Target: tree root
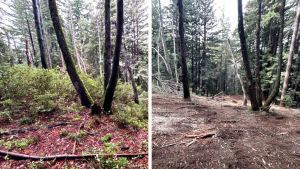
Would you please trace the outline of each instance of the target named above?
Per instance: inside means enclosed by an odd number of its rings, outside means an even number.
[[[42,157],[44,156],[36,156],[21,154],[8,152],[0,150],[0,155],[4,156],[8,155],[10,157],[8,158],[17,159],[24,159],[41,160],[46,160],[63,159],[70,159],[87,158],[93,158],[97,156],[103,156],[120,157],[130,157],[143,156],[148,155],[148,152],[143,153],[129,154],[116,154],[112,155],[108,154],[98,154],[80,155],[72,155],[66,154],[50,156]]]

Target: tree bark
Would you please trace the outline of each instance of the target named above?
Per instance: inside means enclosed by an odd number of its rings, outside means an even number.
[[[79,54],[78,53],[76,43],[75,35],[73,25],[72,15],[71,4],[69,0],[69,10],[70,24],[72,36],[73,45],[76,56],[78,66],[81,72],[82,68],[80,62]]]
[[[231,47],[230,40],[228,39],[229,50],[230,50],[232,57],[233,61],[236,74],[240,82],[242,88],[244,99],[243,105],[246,106],[247,104],[247,97],[243,82],[242,83],[242,79],[238,71],[238,69],[234,55]],[[234,80],[234,84],[235,86],[235,82]],[[234,87],[234,91],[235,93],[235,89]]]
[[[222,53],[221,55],[220,62],[220,66],[219,73],[220,71],[219,80],[219,92],[223,91],[222,90]]]
[[[263,106],[264,107],[266,107],[270,105],[274,100],[279,91],[280,82],[281,74],[282,62],[283,44],[283,39],[284,21],[284,14],[285,0],[282,0],[280,12],[280,24],[279,39],[278,44],[279,42],[279,48],[278,61],[277,74],[275,84],[271,93],[268,98],[265,102]]]
[[[173,22],[173,18],[171,18],[172,28],[172,33],[173,41],[174,55],[174,63],[175,73],[176,83],[179,83],[178,79],[177,70],[177,62],[176,58],[177,60],[176,55],[176,51],[175,38],[174,27]]]
[[[247,84],[247,92],[249,96],[251,103],[252,110],[255,111],[259,110],[259,107],[257,103],[256,98],[255,87],[254,87],[252,75],[249,61],[246,43],[246,39],[244,31],[243,19],[242,6],[242,0],[238,0],[238,29],[241,47],[243,60],[243,63],[246,74]]]
[[[261,66],[260,59],[260,53],[259,49],[260,43],[260,31],[261,11],[261,0],[257,0],[257,8],[258,6],[257,15],[256,32],[256,46],[255,55],[256,65],[255,69],[256,81],[256,99],[259,107],[263,106],[262,105],[262,100],[261,93],[262,95],[261,87],[260,70],[260,64]]]
[[[116,40],[114,56],[113,62],[113,66],[111,76],[109,83],[109,84],[106,90],[104,103],[103,105],[104,111],[106,111],[109,115],[111,112],[111,107],[114,94],[117,83],[118,77],[119,64],[120,52],[122,43],[123,23],[124,23],[123,16],[123,0],[118,0],[117,3],[117,29]]]
[[[67,45],[63,31],[60,22],[57,8],[56,4],[56,0],[48,0],[49,4],[49,9],[50,11],[53,24],[56,34],[57,39],[63,55],[67,69],[67,71],[74,86],[81,100],[81,104],[84,106],[89,107],[93,104],[93,101],[89,93],[85,87],[77,71],[69,49]]]
[[[27,22],[28,32],[29,34],[32,47],[35,60],[37,58],[36,55],[35,47],[34,44],[32,35],[30,26],[29,22],[27,18],[27,13],[25,10],[26,14],[25,12],[26,16],[26,20]],[[37,67],[38,67],[38,63],[36,60],[35,65]]]
[[[28,41],[26,38],[26,53],[28,66],[30,66],[33,71],[33,64],[31,55],[29,46]]]
[[[62,65],[62,69],[66,69],[64,67],[64,61],[62,52],[60,48],[59,47],[60,56]]]
[[[182,0],[178,0],[178,4],[179,16],[179,28],[180,42],[181,52],[182,70],[182,77],[183,89],[184,99],[186,99],[190,100],[189,82],[188,77],[188,73],[186,61],[185,41],[184,36],[184,31],[183,18],[184,20],[183,9]]]
[[[110,0],[105,0],[105,43],[104,60],[104,89],[106,90],[107,87],[110,80],[111,72],[111,34],[110,36],[111,31],[110,14]]]
[[[37,4],[37,0],[32,0],[33,6],[33,11],[35,20],[35,24],[38,40],[40,51],[42,66],[45,69],[49,68],[48,67],[46,62],[45,51],[44,45],[43,42],[43,38],[41,30],[40,21],[39,12]]]
[[[290,47],[289,56],[287,64],[285,76],[283,85],[281,98],[280,105],[281,106],[285,106],[283,105],[284,97],[286,95],[288,87],[288,83],[289,79],[290,71],[292,63],[294,52],[295,43],[297,38],[298,29],[299,25],[300,13],[300,1],[298,1],[298,7],[294,25],[294,29],[293,33],[292,40]]]
[[[100,72],[100,76],[102,76],[102,64],[101,66],[102,62],[101,49],[101,36],[100,38],[101,25],[100,27],[98,22],[97,20],[97,25],[98,37],[98,41],[99,45],[98,43],[99,51],[99,67],[100,71],[98,72]]]
[[[38,0],[38,4],[40,13],[40,19],[41,23],[40,21],[42,34],[44,36],[46,48],[48,56],[49,64],[51,70],[52,68],[52,61],[49,48],[48,43],[47,37],[47,33],[46,28],[44,31],[43,26],[43,17],[40,4],[39,0]]]
[[[173,80],[172,70],[171,70],[169,58],[167,49],[165,40],[164,33],[163,22],[161,12],[161,5],[160,0],[158,0],[159,5],[158,7],[159,11],[160,25],[160,29],[161,27],[160,31],[162,38],[162,43],[164,51],[165,58],[167,63],[167,70],[169,74],[171,80]]]

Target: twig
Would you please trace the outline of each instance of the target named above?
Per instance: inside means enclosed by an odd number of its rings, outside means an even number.
[[[77,140],[76,138],[74,143],[73,150],[73,155],[75,153],[76,145]],[[77,136],[79,132],[82,125],[83,125],[84,121],[84,119],[82,123],[81,123],[77,132]]]
[[[197,140],[195,139],[194,139],[189,143],[186,145],[189,146],[195,142]]]
[[[173,143],[159,148],[163,148],[175,145],[181,145],[179,144],[189,143],[187,142],[183,142],[179,143]]]
[[[194,137],[199,138],[204,138],[211,137],[216,134],[214,133],[216,132],[211,132],[213,133],[209,133],[197,135],[187,135],[183,137],[186,138],[196,138]]]
[[[0,150],[0,155],[4,156],[8,155],[10,158],[19,159],[24,159],[41,160],[46,160],[63,159],[67,158],[70,159],[87,158],[93,158],[97,156],[107,156],[126,157],[130,157],[141,156],[148,155],[148,152],[144,153],[126,154],[113,154],[115,155],[107,154],[98,154],[80,155],[72,155],[66,154],[50,156],[45,156],[47,157],[41,156],[36,156],[21,154],[8,152]]]

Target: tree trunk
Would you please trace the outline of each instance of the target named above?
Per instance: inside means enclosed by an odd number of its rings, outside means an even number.
[[[123,16],[123,0],[118,0],[117,3],[117,30],[116,39],[115,50],[114,55],[112,72],[108,87],[107,87],[105,95],[105,98],[103,106],[105,112],[106,111],[109,115],[111,112],[111,107],[114,94],[117,83],[118,77],[119,64],[120,52],[122,43],[123,23],[124,23]]]
[[[138,95],[138,93],[135,82],[134,80],[132,71],[130,67],[130,63],[127,59],[125,47],[122,48],[123,53],[123,57],[126,58],[125,63],[125,69],[127,69],[129,74],[133,89],[134,95],[134,102],[137,104],[139,104]],[[125,43],[125,40],[124,41]]]
[[[63,55],[66,64],[67,70],[67,71],[74,86],[81,100],[81,104],[84,106],[89,107],[93,104],[93,101],[89,93],[85,87],[77,71],[69,49],[67,45],[63,31],[60,22],[57,8],[56,4],[56,0],[48,0],[49,4],[49,9],[50,11],[53,24],[56,34],[57,39]]]
[[[40,21],[39,12],[37,4],[37,0],[32,0],[33,6],[33,10],[35,21],[36,30],[37,34],[38,40],[40,51],[42,66],[45,69],[49,68],[47,66],[45,54],[45,50],[43,42],[43,38],[41,30]]]
[[[230,45],[230,40],[228,39],[229,50],[230,50],[232,57],[233,61],[236,74],[240,82],[242,88],[244,99],[243,105],[246,106],[247,104],[247,97],[243,82],[242,83],[242,79],[238,71],[238,69],[234,55],[232,51],[231,44]],[[234,88],[234,94],[235,92],[235,87]],[[235,81],[234,84],[235,85]]]
[[[35,47],[34,44],[32,35],[30,26],[29,22],[27,18],[27,11],[26,14],[26,19],[27,23],[28,31],[29,34],[32,47],[35,60],[37,58],[36,55]],[[36,60],[35,65],[37,67],[38,67],[38,63]]]
[[[277,74],[275,84],[271,93],[268,98],[265,102],[263,106],[264,107],[266,107],[270,105],[274,100],[279,91],[280,82],[281,74],[282,62],[283,44],[283,39],[284,21],[284,14],[285,0],[282,0],[282,2],[280,12],[280,23],[279,40],[279,48],[278,61]]]
[[[223,91],[222,90],[222,53],[221,55],[220,62],[220,66],[219,73],[220,71],[219,80],[219,92]]]
[[[84,50],[83,48],[84,44],[84,38],[81,42],[81,50],[80,59],[82,63],[85,74],[87,74],[85,63],[83,59],[84,54],[83,56]]]
[[[172,33],[173,41],[174,55],[174,63],[175,73],[176,83],[179,83],[178,79],[177,70],[177,64],[176,55],[175,38],[174,27],[173,22],[173,18],[171,18],[172,28]]]
[[[259,107],[263,106],[262,105],[262,101],[261,92],[262,94],[261,87],[260,70],[260,64],[261,66],[260,59],[260,54],[259,50],[260,42],[260,31],[261,11],[261,0],[257,0],[257,4],[258,8],[257,15],[256,32],[256,46],[255,55],[256,65],[255,69],[256,81],[256,99]]]
[[[242,4],[242,0],[238,0],[238,29],[240,40],[241,47],[243,60],[243,63],[246,74],[248,93],[251,103],[252,110],[254,111],[259,110],[259,107],[257,103],[256,98],[255,87],[254,87],[252,75],[249,61],[248,56],[247,48],[246,43],[246,39],[244,31],[243,21]]]
[[[292,40],[290,47],[289,56],[287,64],[285,76],[283,85],[281,98],[280,105],[281,106],[283,106],[284,96],[286,95],[288,87],[288,83],[290,72],[291,67],[294,53],[295,42],[296,42],[298,30],[299,25],[300,13],[300,1],[298,1],[298,7],[294,25],[294,29],[293,33]]]
[[[160,43],[159,45],[160,34],[161,36],[160,32],[161,30],[160,29],[162,28],[159,27],[158,37],[157,42],[157,51],[158,55],[157,58],[158,72],[158,79],[160,79],[160,66],[159,55],[160,55],[159,51]]]
[[[29,46],[28,41],[26,38],[26,53],[28,66],[30,66],[33,71],[33,64],[31,55]]]
[[[206,86],[205,78],[206,74],[205,76],[206,72],[205,70],[206,60],[206,36],[207,32],[206,25],[206,18],[204,18],[204,28],[203,33],[204,31],[203,46],[202,62],[201,65],[202,72],[201,87],[202,88],[201,91],[202,89],[201,95],[204,94],[205,94],[206,89],[207,91]]]
[[[104,89],[106,90],[107,87],[110,80],[111,72],[111,37],[110,33],[111,33],[110,13],[110,0],[105,0],[105,43],[104,60]]]
[[[60,48],[59,47],[61,61],[62,65],[62,69],[66,69],[64,67],[64,61],[62,52]]]
[[[160,22],[160,28],[161,28],[160,30],[162,38],[162,43],[164,51],[165,59],[167,63],[167,70],[169,74],[170,78],[170,80],[173,80],[173,77],[171,69],[170,64],[168,53],[165,40],[164,33],[163,22],[161,12],[161,5],[160,0],[158,0],[159,5],[158,7]]]
[[[78,66],[81,72],[82,68],[80,62],[79,54],[78,53],[76,43],[75,35],[73,25],[72,15],[71,4],[69,0],[69,10],[70,24],[72,37],[73,45],[76,56]]]
[[[44,31],[43,26],[43,17],[41,9],[40,3],[38,0],[38,4],[40,13],[40,19],[41,23],[40,21],[42,34],[44,36],[46,48],[48,56],[49,64],[51,70],[52,68],[52,61],[49,48],[48,43],[47,37],[47,33],[46,28]]]
[[[102,64],[101,66],[102,62],[101,49],[101,36],[100,38],[101,25],[100,27],[98,22],[97,20],[97,25],[98,37],[98,41],[99,45],[98,43],[99,53],[99,67],[100,71],[98,72],[100,72],[100,76],[102,76]]]
[[[182,70],[182,77],[183,89],[184,99],[186,99],[190,100],[189,84],[188,77],[188,73],[186,61],[185,41],[184,36],[184,29],[183,20],[184,18],[183,13],[183,9],[182,0],[178,0],[178,4],[179,14],[179,26],[180,42],[181,52]]]

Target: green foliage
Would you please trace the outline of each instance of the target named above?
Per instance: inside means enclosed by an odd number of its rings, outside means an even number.
[[[67,136],[68,134],[66,130],[67,129],[61,129],[61,135],[63,136]]]
[[[20,140],[10,141],[8,141],[4,143],[1,144],[5,146],[6,146],[8,150],[10,150],[14,147],[13,146],[18,149],[22,150],[23,149],[27,146],[29,145],[27,144],[32,144],[34,143],[34,139],[29,136],[28,137],[27,139],[24,138]]]
[[[148,99],[139,99],[140,103],[138,104],[132,101],[127,103],[127,106],[123,107],[119,106],[116,114],[114,116],[113,114],[113,119],[117,121],[122,123],[125,126],[129,125],[133,127],[135,128],[133,129],[138,129],[142,127],[147,126],[148,114]]]
[[[284,96],[284,98],[283,103],[288,107],[292,107],[296,105],[296,103],[291,96],[287,94],[287,95]]]
[[[111,134],[107,133],[105,136],[101,137],[101,141],[104,142],[106,142],[110,140],[111,138]]]
[[[34,120],[30,118],[26,117],[21,118],[19,121],[18,121],[20,125],[26,124],[30,124],[34,123]]]
[[[84,138],[88,135],[86,133],[81,130],[77,133],[79,134],[72,133],[68,133],[68,138],[71,140],[80,142],[81,137],[82,138]]]

